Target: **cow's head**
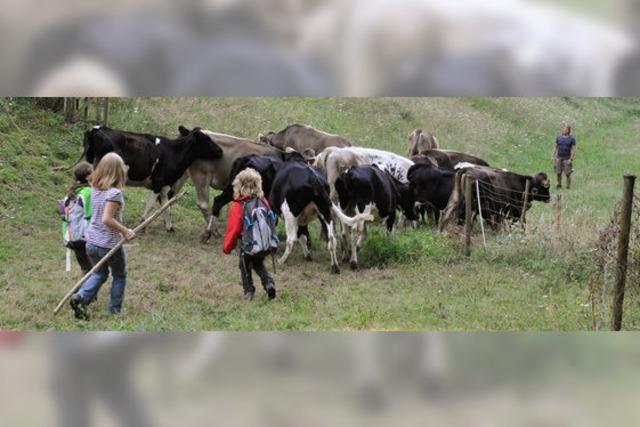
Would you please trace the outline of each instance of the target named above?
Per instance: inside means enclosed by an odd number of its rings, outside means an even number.
[[[282,157],[285,162],[299,162],[306,163],[306,160],[302,154],[294,149],[289,148],[283,153]]]
[[[397,187],[399,196],[399,204],[406,218],[411,221],[417,221],[418,217],[415,206],[416,199],[411,188],[409,183],[404,183],[396,182]]]
[[[423,131],[421,130],[423,129],[415,129],[415,130],[410,133],[409,132],[408,139],[411,144],[412,144],[416,142],[419,138]]]
[[[191,132],[190,130],[185,127],[181,125],[178,128],[179,134],[182,136],[188,136]]]
[[[275,146],[278,148],[282,148],[276,144],[276,133],[272,131],[270,131],[265,134],[259,134],[258,137],[258,142],[268,145]]]
[[[550,182],[548,177],[546,173],[540,172],[532,177],[531,188],[532,200],[541,201],[547,203],[550,201]]]
[[[411,160],[416,164],[421,164],[432,167],[437,167],[439,166],[438,162],[434,159],[423,154],[412,155]]]
[[[189,146],[193,151],[194,157],[201,159],[218,159],[222,157],[223,151],[221,147],[208,135],[202,132],[201,128],[197,127],[190,131],[182,126],[180,126],[179,131],[184,143],[189,144]]]
[[[290,147],[287,147],[284,152],[282,156],[284,161],[295,161],[304,162],[309,165],[314,164],[315,160],[315,151],[311,149],[307,148],[301,153]]]
[[[413,131],[408,135],[408,151],[409,155],[413,155],[418,154],[417,151],[417,144],[422,135],[422,131],[421,129],[417,129]]]
[[[420,203],[424,203],[430,199],[431,189],[431,185],[425,185],[424,181],[425,179],[424,175],[433,167],[429,164],[415,164],[408,170],[409,189],[415,201]]]

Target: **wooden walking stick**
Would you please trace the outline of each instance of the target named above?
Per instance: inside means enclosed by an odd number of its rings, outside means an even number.
[[[57,314],[62,307],[90,276],[105,264],[127,241],[124,238],[115,246],[86,274],[77,282],[58,304],[54,310],[54,315]],[[187,191],[185,191],[175,196],[165,203],[161,208],[135,228],[134,231],[136,235],[132,240],[136,238],[139,232],[145,228],[163,213],[167,209],[179,199],[185,195]]]

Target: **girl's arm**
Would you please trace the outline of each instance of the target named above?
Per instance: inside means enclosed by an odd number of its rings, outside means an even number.
[[[126,241],[133,239],[135,236],[135,232],[121,224],[115,217],[115,215],[120,207],[119,203],[111,201],[107,201],[105,207],[102,219],[102,222],[109,227],[123,235]]]

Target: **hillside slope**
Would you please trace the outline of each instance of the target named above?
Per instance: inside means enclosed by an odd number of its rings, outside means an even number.
[[[355,144],[406,153],[408,133],[417,126],[436,134],[444,147],[477,154],[497,166],[523,173],[552,172],[551,145],[563,122],[572,122],[579,145],[575,189],[563,192],[563,225],[560,235],[554,234],[552,206],[537,203],[531,211],[528,234],[491,235],[487,253],[476,247],[470,261],[460,257],[458,242],[427,229],[401,231],[394,238],[399,249],[415,250],[406,261],[332,276],[328,272],[328,255],[316,237],[313,250],[315,263],[304,264],[298,251],[276,276],[282,295],[273,305],[257,300],[252,306],[242,303],[235,257],[221,257],[219,239],[204,247],[197,242],[203,223],[192,192],[175,210],[176,235],[167,235],[158,223],[129,248],[131,277],[125,314],[115,320],[104,316],[105,290],[90,323],[77,323],[67,312],[52,318],[51,311],[79,273],[64,274],[64,251],[60,243],[56,203],[70,183],[68,172],[52,170],[56,166],[73,164],[82,151],[82,135],[87,125],[64,123],[61,116],[41,109],[28,99],[0,99],[0,271],[0,328],[31,329],[61,328],[136,329],[360,329],[583,329],[591,327],[588,288],[590,265],[588,254],[598,229],[605,226],[620,195],[622,174],[640,171],[640,99],[489,98],[314,99],[298,98],[251,99],[199,98],[113,99],[110,125],[116,128],[175,136],[178,125],[197,126],[254,139],[261,132],[280,129],[296,121],[349,137]],[[127,189],[126,223],[136,224],[147,194],[141,189]],[[640,310],[630,302],[624,326],[632,328],[640,326]],[[389,244],[375,234],[365,251],[373,252]],[[626,301],[635,301],[633,290]]]

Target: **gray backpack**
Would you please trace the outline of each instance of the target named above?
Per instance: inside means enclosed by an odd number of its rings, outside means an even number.
[[[244,202],[243,211],[242,251],[248,255],[254,255],[271,252],[278,247],[279,240],[275,226],[276,217],[273,211],[269,210],[263,201],[259,198],[255,198],[248,201]]]
[[[63,225],[62,230],[64,243],[67,244],[84,240],[86,231],[89,227],[90,219],[85,217],[85,201],[83,196],[78,194],[71,198],[65,198],[61,203],[61,209],[63,212]]]

